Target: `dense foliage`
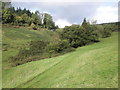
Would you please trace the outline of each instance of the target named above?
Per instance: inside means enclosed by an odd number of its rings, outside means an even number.
[[[10,62],[12,66],[15,66],[23,64],[29,62],[37,60],[40,60],[46,58],[57,56],[62,54],[65,53],[69,52],[74,50],[74,49],[70,47],[68,42],[65,40],[61,41],[53,42],[37,41],[32,41],[30,42],[28,47],[26,47],[22,48],[16,56],[12,57],[9,58],[9,62]]]
[[[95,26],[93,26],[86,22],[86,20],[84,20],[82,26],[78,25],[66,26],[63,30],[62,37],[63,39],[67,39],[69,42],[71,46],[76,48],[80,46],[85,46],[83,45],[89,44],[93,42],[98,42],[99,40],[98,32],[97,34],[94,27]]]
[[[37,26],[43,27],[51,29],[55,29],[59,27],[57,26],[55,26],[55,24],[53,20],[51,15],[46,13],[40,13],[39,11],[35,11],[35,13],[31,12],[29,11],[31,10],[26,10],[24,7],[23,11],[21,8],[14,9],[16,8],[12,7],[11,2],[2,2],[2,23],[4,24],[8,23],[6,24],[10,24],[22,26],[31,26],[32,28],[36,30],[37,28]]]

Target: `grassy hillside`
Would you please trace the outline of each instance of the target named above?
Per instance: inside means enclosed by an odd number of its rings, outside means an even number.
[[[91,88],[89,87],[95,88],[99,88],[110,87],[115,88],[113,87],[118,87],[118,33],[116,32],[117,33],[113,33],[112,37],[106,38],[107,39],[102,39],[101,42],[86,46],[78,48],[74,52],[68,53],[64,55],[48,59],[37,61],[35,61],[21,65],[19,66],[4,70],[3,73],[3,88],[19,87],[26,88]],[[34,33],[37,31],[33,31]]]
[[[8,58],[11,56],[12,56],[16,55],[21,48],[21,47],[25,47],[24,46],[29,44],[27,43],[33,40],[40,40],[49,41],[58,40],[59,38],[58,34],[55,32],[49,31],[51,30],[47,30],[41,29],[40,31],[32,30],[27,29],[29,28],[23,27],[14,27],[10,25],[3,25],[2,29],[2,33],[3,51],[4,49],[3,54],[3,69],[7,69],[11,67],[10,66],[8,62]]]

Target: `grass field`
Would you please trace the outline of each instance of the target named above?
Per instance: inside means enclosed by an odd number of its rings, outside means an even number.
[[[17,87],[22,88],[110,88],[108,87],[113,88],[118,87],[118,33],[116,32],[111,34],[113,36],[105,39],[101,39],[101,42],[82,47],[77,48],[76,51],[60,56],[43,60],[30,62],[16,67],[4,69],[3,72],[3,88],[13,88]],[[10,50],[14,50],[15,49],[10,49],[8,53],[8,51],[4,52],[3,53],[3,60],[4,58],[3,64],[3,68],[7,67],[8,64],[6,64],[7,57],[4,56],[4,55],[8,55],[9,57]],[[15,40],[19,42],[20,44],[19,39],[23,39],[20,41],[24,41],[24,38],[28,37],[30,35],[28,35],[23,38],[24,35],[22,33],[23,37],[19,36],[19,37],[20,38]],[[4,43],[10,42],[9,37],[8,39],[6,34],[6,36],[2,38],[5,38]],[[35,33],[38,31],[28,31],[31,33]],[[17,51],[15,52],[13,51],[10,56],[14,53],[14,55]],[[5,33],[4,29],[3,31],[3,35]],[[12,41],[13,37],[11,37]],[[13,42],[14,44],[14,39]],[[5,54],[6,53],[7,53],[9,54]]]
[[[4,25],[2,29],[2,40],[3,38],[2,43],[4,44],[3,47],[4,48],[8,50],[4,51],[3,52],[3,59],[2,63],[3,65],[3,69],[7,69],[11,68],[8,62],[8,58],[11,56],[15,56],[21,48],[22,47],[26,46],[27,45],[29,44],[27,43],[33,40],[39,40],[50,41],[57,40],[59,39],[59,35],[55,32],[53,32],[49,30],[44,30],[38,31],[34,30],[30,30],[26,28],[22,27],[16,28],[10,25]]]

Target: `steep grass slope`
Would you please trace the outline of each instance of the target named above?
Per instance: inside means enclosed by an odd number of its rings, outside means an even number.
[[[23,27],[18,27],[16,28],[10,25],[3,25],[2,30],[2,37],[3,49],[6,49],[3,52],[3,61],[2,59],[3,65],[3,69],[7,69],[11,67],[10,66],[8,62],[8,59],[11,55],[12,56],[16,55],[21,48],[29,44],[27,43],[33,40],[39,40],[50,41],[57,40],[59,39],[59,35],[55,32],[53,32],[49,30],[45,30],[41,29],[40,31],[32,30],[27,29],[29,28]]]
[[[13,68],[8,69],[3,71],[3,88],[9,88],[13,87],[26,88],[91,88],[89,87],[95,88],[99,88],[112,87],[110,88],[118,87],[118,33],[113,33],[112,37],[106,38],[107,39],[102,39],[101,42],[86,46],[78,48],[76,51],[60,56],[44,60],[30,62]]]

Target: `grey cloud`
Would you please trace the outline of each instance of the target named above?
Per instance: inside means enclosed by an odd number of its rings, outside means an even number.
[[[54,20],[61,19],[65,19],[71,23],[77,22],[75,23],[81,23],[81,21],[82,21],[84,17],[88,18],[94,15],[96,11],[96,9],[103,3],[93,2],[80,2],[70,3],[72,2],[68,3],[53,3],[37,2],[13,2],[13,4],[12,2],[13,6],[18,7],[29,9],[32,11],[33,10],[39,10],[41,12],[46,11],[51,13],[54,19]]]

